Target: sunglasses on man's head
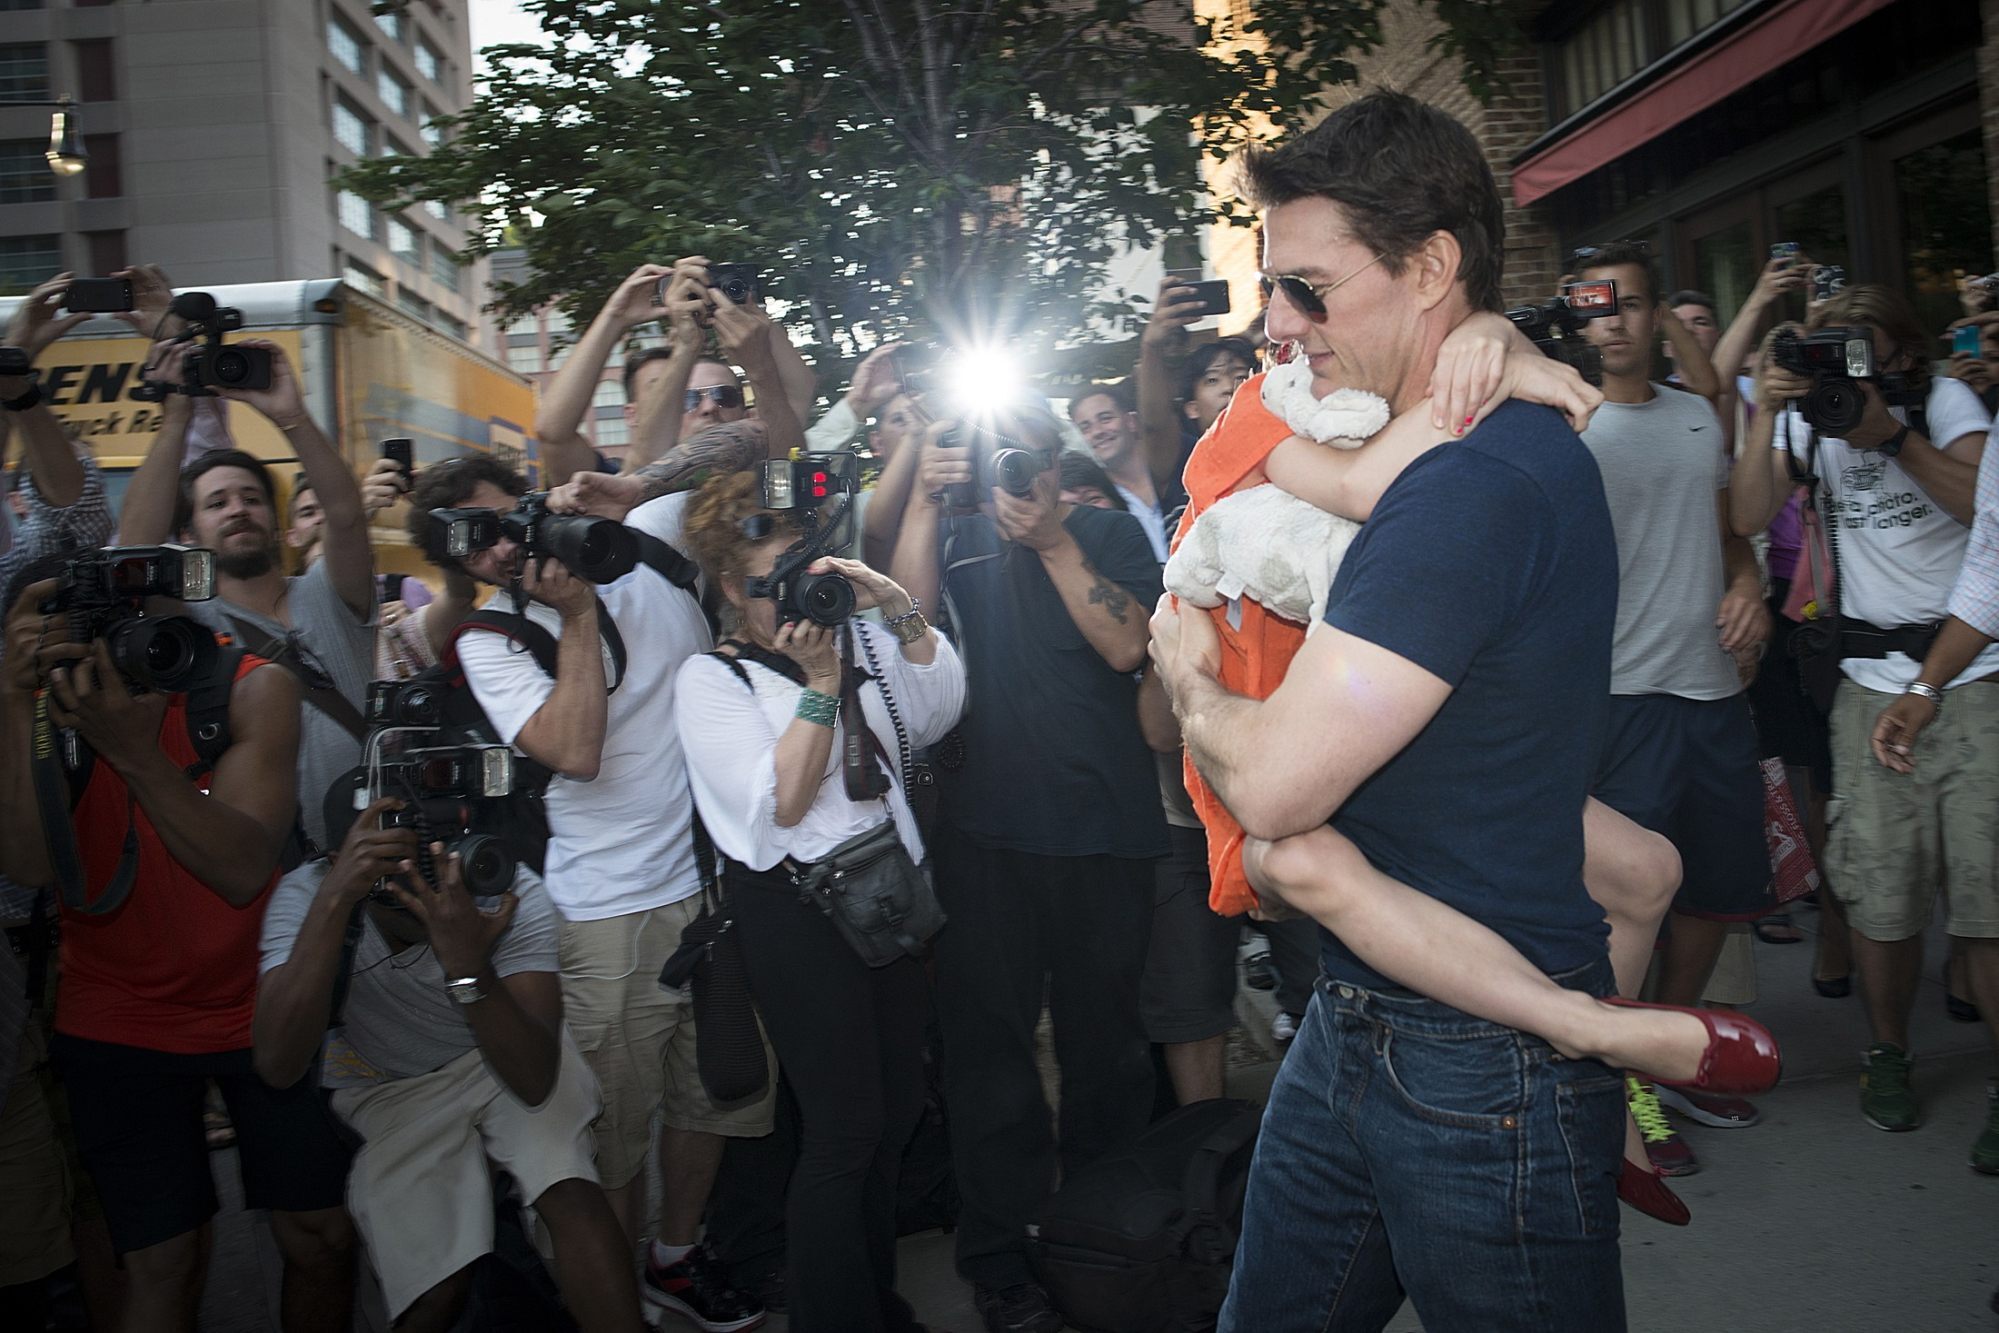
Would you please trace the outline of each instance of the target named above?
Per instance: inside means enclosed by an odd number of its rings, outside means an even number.
[[[1579,246],[1569,255],[1569,266],[1572,270],[1589,264],[1601,255],[1614,249],[1623,250],[1634,250],[1649,257],[1649,242],[1642,240],[1617,241],[1606,245],[1587,245]]]
[[[1340,279],[1315,286],[1302,277],[1291,275],[1259,275],[1259,288],[1263,302],[1268,306],[1274,291],[1282,291],[1288,302],[1309,320],[1315,323],[1323,322],[1329,317],[1324,297],[1383,259],[1385,255],[1378,254]]]
[[[698,389],[686,389],[683,395],[683,413],[691,413],[698,410],[705,399],[722,408],[734,408],[743,406],[742,390],[734,385],[719,385]]]

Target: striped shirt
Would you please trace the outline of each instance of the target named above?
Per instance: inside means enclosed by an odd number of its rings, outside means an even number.
[[[1961,568],[1950,598],[1948,612],[1989,638],[1999,639],[1999,464],[1993,461],[1994,449],[1987,447],[1979,468],[1974,505],[1974,521]]]

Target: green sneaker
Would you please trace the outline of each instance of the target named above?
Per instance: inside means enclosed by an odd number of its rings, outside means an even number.
[[[1988,1084],[1988,1118],[1985,1128],[1972,1147],[1970,1163],[1974,1170],[1989,1175],[1999,1175],[1999,1080],[1994,1080]]]
[[[1876,1128],[1892,1133],[1917,1129],[1919,1119],[1916,1102],[1911,1086],[1912,1061],[1902,1049],[1890,1043],[1876,1043],[1865,1052],[1865,1068],[1861,1081],[1861,1106],[1863,1117]]]

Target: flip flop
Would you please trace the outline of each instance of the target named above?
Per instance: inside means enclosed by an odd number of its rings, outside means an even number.
[[[1774,945],[1796,944],[1803,941],[1804,935],[1792,922],[1787,913],[1779,913],[1757,920],[1753,925],[1753,930],[1759,940]]]

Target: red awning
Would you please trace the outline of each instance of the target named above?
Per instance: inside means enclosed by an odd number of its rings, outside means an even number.
[[[1645,143],[1816,46],[1895,0],[1785,0],[1743,27],[1731,37],[1665,74],[1650,86],[1517,165],[1511,176],[1516,205],[1527,206]]]

